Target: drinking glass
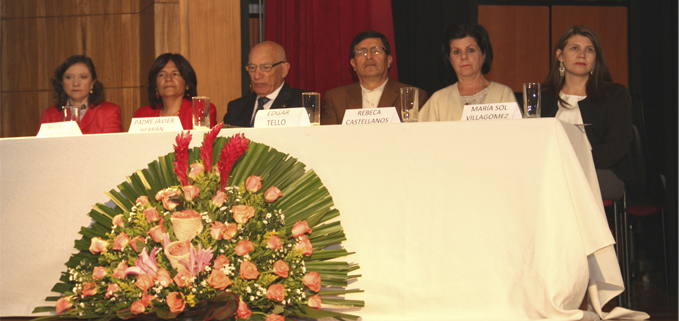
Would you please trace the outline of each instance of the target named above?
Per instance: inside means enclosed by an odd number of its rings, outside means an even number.
[[[80,114],[80,109],[74,106],[69,105],[63,107],[63,121],[74,121],[78,123]]]
[[[209,129],[210,123],[210,98],[206,96],[198,96],[192,97],[193,103],[192,111],[193,119],[193,129]]]
[[[402,122],[418,122],[419,100],[419,92],[418,88],[414,87],[401,87],[400,90]]]
[[[523,100],[524,118],[539,118],[541,111],[541,96],[540,83],[523,83]]]
[[[303,92],[302,95],[302,105],[306,110],[309,117],[310,122],[311,126],[316,126],[320,125],[321,104],[320,101],[320,93],[314,92]]]

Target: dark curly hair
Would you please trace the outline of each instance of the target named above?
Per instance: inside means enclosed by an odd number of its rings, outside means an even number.
[[[490,71],[493,59],[493,52],[488,33],[483,26],[476,24],[453,24],[446,30],[444,37],[444,41],[442,45],[443,57],[446,64],[451,67],[450,58],[450,46],[452,40],[464,38],[468,36],[474,38],[482,53],[485,54],[485,59],[481,68],[482,74],[488,74]]]
[[[73,55],[65,60],[60,66],[56,68],[54,76],[51,81],[54,88],[54,97],[56,101],[56,106],[59,111],[62,111],[64,106],[66,105],[69,98],[64,89],[63,82],[63,77],[68,68],[77,63],[82,63],[87,66],[88,69],[94,82],[92,90],[88,97],[88,103],[94,108],[104,101],[104,86],[98,79],[94,65],[91,59],[83,55]]]
[[[197,96],[197,78],[194,70],[188,61],[183,56],[179,54],[166,53],[157,57],[157,58],[151,68],[148,77],[148,90],[150,105],[153,109],[157,109],[161,107],[162,103],[162,98],[156,98],[157,89],[156,80],[157,75],[165,66],[170,60],[174,62],[178,69],[188,88],[185,93],[185,98],[190,99],[195,96]]]

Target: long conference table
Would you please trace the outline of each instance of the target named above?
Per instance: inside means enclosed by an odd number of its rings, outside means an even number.
[[[642,318],[648,315],[618,308],[609,314],[600,308],[623,291],[623,284],[614,248],[614,241],[606,221],[588,141],[579,128],[551,118],[477,122],[455,122],[247,129],[223,129],[220,137],[242,132],[247,138],[271,146],[294,157],[316,171],[332,195],[348,240],[341,245],[354,254],[347,260],[359,263],[361,277],[349,286],[366,291],[347,298],[365,300],[365,308],[346,311],[363,316],[363,320],[594,320],[624,316]],[[137,134],[128,133],[49,138],[9,138],[0,140],[0,317],[31,316],[32,308],[51,304],[44,301],[64,270],[80,227],[91,224],[87,214],[96,202],[108,203],[105,193],[160,156],[172,152],[176,132]],[[590,313],[578,309],[586,294],[592,306]],[[192,146],[199,146],[203,135],[195,131]]]

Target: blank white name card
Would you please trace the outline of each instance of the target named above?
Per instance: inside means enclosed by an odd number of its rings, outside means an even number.
[[[309,116],[305,108],[301,107],[296,107],[294,108],[282,108],[263,110],[258,111],[255,117],[254,126],[255,128],[274,127],[287,127],[310,126]]]
[[[41,124],[37,137],[52,137],[75,136],[82,136],[82,133],[78,125],[75,121],[66,121],[68,122],[45,123]]]
[[[183,127],[180,120],[178,116],[174,116],[170,117],[159,117],[137,118],[133,118],[130,125],[128,132],[131,133],[164,132],[182,131]]]
[[[521,112],[516,102],[502,102],[504,103],[485,104],[469,105],[465,105],[462,116],[461,121],[495,120],[504,119],[521,119],[522,117]]]
[[[391,123],[399,123],[401,122],[395,107],[381,107],[379,108],[357,109],[347,109],[343,118],[342,125],[359,125],[368,124]]]

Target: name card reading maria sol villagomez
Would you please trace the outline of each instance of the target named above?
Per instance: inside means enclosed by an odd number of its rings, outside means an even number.
[[[183,127],[180,120],[178,116],[173,116],[171,117],[159,117],[137,118],[133,118],[128,132],[131,133],[164,132],[182,131]]]
[[[378,108],[358,109],[347,109],[343,118],[342,125],[360,125],[369,124],[392,123],[400,123],[400,119],[396,110],[395,107],[382,107]]]
[[[523,118],[516,102],[502,102],[504,103],[485,104],[469,105],[465,105],[461,119],[461,121],[495,120],[506,119],[519,119]]]

